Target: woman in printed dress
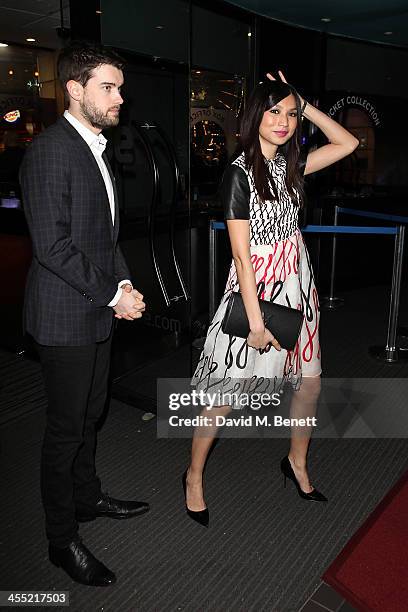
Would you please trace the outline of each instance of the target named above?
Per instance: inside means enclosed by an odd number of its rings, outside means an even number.
[[[323,169],[351,154],[358,145],[358,140],[339,124],[304,100],[279,72],[279,82],[269,73],[268,81],[257,86],[251,96],[242,120],[240,143],[242,152],[225,171],[221,191],[233,257],[225,292],[208,330],[205,344],[191,383],[197,389],[209,393],[228,394],[275,393],[289,383],[294,390],[291,405],[291,415],[303,416],[313,413],[320,390],[319,303],[308,253],[298,227],[298,212],[303,200],[303,176]],[[206,412],[208,425],[196,428],[192,443],[191,462],[183,477],[187,515],[206,527],[209,523],[209,513],[203,496],[203,471],[208,454],[217,432],[214,416],[228,414],[234,405],[222,402]],[[299,339],[293,351],[284,351],[269,330],[265,328],[258,301],[258,289],[262,299],[300,309],[305,316]],[[292,432],[289,454],[280,462],[283,475],[293,481],[301,498],[312,501],[327,501],[326,497],[310,484],[307,468],[307,454],[311,432],[303,428],[301,434]],[[241,292],[251,330],[246,340],[222,333],[221,325],[231,291]],[[302,164],[299,158],[301,139],[301,120],[303,116],[320,129],[330,142],[310,153]]]

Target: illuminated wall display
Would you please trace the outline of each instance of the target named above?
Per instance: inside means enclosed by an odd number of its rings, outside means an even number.
[[[14,110],[5,114],[3,118],[4,118],[5,121],[9,123],[13,123],[17,121],[20,117],[20,111],[18,110]]]

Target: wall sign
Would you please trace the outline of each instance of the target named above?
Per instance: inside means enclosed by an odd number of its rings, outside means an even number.
[[[10,111],[3,116],[4,120],[9,123],[13,123],[17,121],[20,117],[20,111],[18,110],[12,110],[14,111]]]

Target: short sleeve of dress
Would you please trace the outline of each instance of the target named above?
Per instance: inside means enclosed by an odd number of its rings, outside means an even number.
[[[249,207],[250,201],[250,190],[247,177],[245,171],[235,164],[231,164],[226,170],[224,174],[220,190],[220,197],[224,210],[224,216],[226,220],[231,220],[235,219],[246,220],[250,219]]]

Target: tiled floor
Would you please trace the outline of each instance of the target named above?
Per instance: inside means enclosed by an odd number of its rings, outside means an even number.
[[[325,583],[323,581],[316,590],[298,612],[301,612],[359,612],[354,608],[340,595],[331,587]]]

